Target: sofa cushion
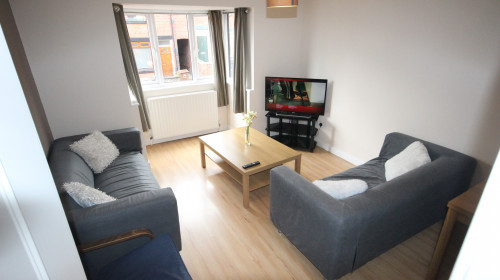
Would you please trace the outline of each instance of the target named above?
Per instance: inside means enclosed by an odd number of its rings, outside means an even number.
[[[159,186],[148,164],[141,153],[137,151],[121,154],[100,174],[95,174],[95,187],[118,199],[139,193],[159,189]]]
[[[62,141],[56,140],[51,147],[51,154],[49,158],[49,164],[54,180],[59,192],[62,192],[63,183],[68,182],[79,182],[89,186],[94,186],[94,175],[92,171],[80,156],[69,150],[69,145],[73,142],[69,141]]]
[[[384,164],[387,159],[381,158],[375,158],[361,165],[352,168],[337,174],[325,178],[322,180],[343,180],[358,179],[363,181],[367,183],[368,188],[372,188],[380,184],[385,182],[384,168]]]
[[[366,191],[368,187],[367,183],[361,180],[357,179],[350,179],[348,180],[326,180],[328,181],[321,180],[317,180],[312,183],[317,186],[323,191],[329,195],[337,199],[341,199],[349,197]]]
[[[67,193],[62,190],[63,184],[66,182],[78,182],[88,186],[94,187],[94,174],[85,161],[78,155],[70,150],[69,149],[69,145],[73,143],[73,140],[63,139],[58,139],[53,142],[50,153],[49,159],[49,163],[55,184],[60,194],[61,201],[65,210],[77,209],[81,208]]]
[[[71,197],[74,201],[82,207],[90,207],[95,205],[113,201],[116,199],[99,190],[93,188],[78,182],[69,182],[63,184],[63,190],[67,192]]]
[[[90,134],[79,140],[70,145],[69,148],[74,152],[81,156],[89,166],[96,174],[100,173],[114,160],[118,157],[119,151],[115,145],[104,135],[99,131],[95,131]]]
[[[428,153],[426,148],[423,143],[419,141],[415,141],[409,145],[402,151],[390,159],[385,163],[385,176],[387,181],[404,174],[407,172],[419,167],[432,161],[431,160]]]

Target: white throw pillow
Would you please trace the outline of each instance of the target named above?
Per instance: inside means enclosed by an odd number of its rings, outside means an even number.
[[[341,199],[349,197],[366,191],[368,187],[367,182],[357,179],[351,179],[349,180],[334,181],[326,180],[317,180],[312,183],[317,186],[322,190],[331,196],[337,199]]]
[[[101,191],[78,182],[72,182],[68,183],[63,183],[63,190],[67,192],[73,199],[74,201],[82,207],[89,207],[98,204],[109,202],[116,200],[116,198],[112,197]]]
[[[387,181],[389,181],[396,177],[430,162],[431,160],[426,148],[423,143],[419,141],[415,141],[398,154],[386,161],[385,166],[385,176]]]
[[[81,156],[92,170],[97,174],[103,172],[103,170],[117,158],[119,154],[119,151],[112,141],[104,135],[99,131],[95,131],[80,140],[75,142],[69,146],[70,150],[71,150]]]

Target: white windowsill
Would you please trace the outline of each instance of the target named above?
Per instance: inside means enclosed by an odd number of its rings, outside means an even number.
[[[157,83],[146,84],[142,85],[143,89],[143,91],[149,91],[163,89],[169,89],[182,88],[189,87],[193,86],[214,85],[214,81],[212,80],[201,80],[199,81],[187,81],[171,83],[165,83],[161,84]]]
[[[139,106],[139,104],[136,98],[132,93],[133,92],[129,91],[129,97],[131,102],[131,106]]]

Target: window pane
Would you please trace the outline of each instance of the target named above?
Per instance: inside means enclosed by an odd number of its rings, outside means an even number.
[[[194,16],[194,27],[196,43],[197,63],[198,73],[198,77],[204,79],[213,78],[213,67],[210,36],[209,31],[208,16],[204,15],[202,16]]]
[[[234,65],[234,13],[229,13],[228,16],[228,24],[227,28],[228,32],[228,57],[229,77],[233,77]]]
[[[168,83],[187,80],[192,80],[192,74],[191,57],[189,45],[188,26],[187,16],[180,14],[154,14],[156,31],[158,38],[160,57],[162,68],[164,82]]]
[[[177,64],[176,57],[172,51],[174,46],[173,41],[173,37],[172,18],[170,14],[155,14],[154,16],[156,29],[156,33],[158,37],[159,58],[161,63],[162,73],[164,81],[175,81],[176,79],[175,75],[177,68],[176,69]]]
[[[198,59],[203,62],[207,63],[209,62],[208,49],[208,43],[207,36],[197,36],[197,41],[198,55]]]
[[[151,51],[151,46],[146,16],[139,14],[126,14],[125,16],[133,50],[141,82],[150,81],[156,81],[153,62]]]
[[[172,14],[172,23],[173,37],[174,49],[172,52],[173,57],[175,57],[176,62],[176,66],[174,69],[174,74],[175,78],[171,80],[168,80],[168,82],[179,81],[192,80],[192,73],[191,54],[189,40],[188,26],[187,15]]]

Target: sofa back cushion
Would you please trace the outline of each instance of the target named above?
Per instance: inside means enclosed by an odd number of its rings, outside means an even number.
[[[407,147],[415,141],[419,141],[423,143],[426,148],[431,159],[433,161],[442,156],[458,157],[469,157],[465,155],[458,152],[442,146],[407,135],[398,132],[394,132],[386,135],[383,145],[380,151],[379,157],[387,159],[390,159],[401,152]]]
[[[79,182],[88,186],[94,186],[94,174],[85,161],[75,153],[70,150],[69,146],[73,142],[65,141],[59,142],[56,140],[53,145],[49,159],[49,164],[58,190],[61,191],[64,182]]]
[[[73,141],[64,141],[55,140],[52,146],[49,158],[49,164],[53,178],[60,194],[61,194],[61,200],[65,209],[82,208],[71,199],[71,197],[62,191],[63,184],[69,182],[78,182],[88,186],[94,187],[94,174],[83,159],[75,153],[69,150],[69,145],[73,143]]]

